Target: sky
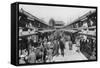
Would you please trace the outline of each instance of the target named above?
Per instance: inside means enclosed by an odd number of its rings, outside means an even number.
[[[69,7],[63,7],[51,6],[47,6],[33,5],[26,5],[20,4],[19,7],[19,9],[23,8],[24,10],[37,17],[44,20],[48,25],[49,20],[52,18],[57,21],[62,21],[66,24],[65,25],[69,24],[75,20],[76,19],[88,12],[90,11],[94,11],[96,9],[91,8],[93,9],[89,8],[83,8]]]

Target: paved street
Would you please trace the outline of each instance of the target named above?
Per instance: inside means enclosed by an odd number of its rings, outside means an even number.
[[[67,46],[65,46],[66,48],[64,51],[64,55],[65,53],[64,57],[60,55],[58,56],[53,57],[53,61],[56,61],[54,62],[59,61],[73,61],[77,60],[75,61],[80,60],[89,60],[80,52],[81,53],[76,52],[77,48],[74,43],[73,46],[73,50],[69,50],[68,42],[67,41],[65,45]],[[60,51],[60,50],[59,49],[59,51]]]

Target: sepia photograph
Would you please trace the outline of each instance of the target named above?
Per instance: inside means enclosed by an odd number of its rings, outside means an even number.
[[[24,4],[19,4],[18,15],[18,42],[19,42],[17,46],[18,46],[18,64],[29,64],[48,63],[64,62],[81,61],[97,60],[97,10],[96,8],[82,7],[75,7],[67,6],[69,7],[55,6],[40,5]]]

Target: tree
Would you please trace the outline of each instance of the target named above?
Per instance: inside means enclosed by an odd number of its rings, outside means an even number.
[[[56,25],[55,24],[55,21],[52,17],[49,21],[49,25],[52,26]]]

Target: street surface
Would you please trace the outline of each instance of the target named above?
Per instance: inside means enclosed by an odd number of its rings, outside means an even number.
[[[84,60],[88,60],[81,52],[77,53],[79,52],[76,52],[77,48],[75,44],[73,44],[73,50],[69,50],[68,42],[66,42],[65,45],[64,56],[60,55],[58,56],[54,56],[52,61],[56,61],[54,62],[61,61],[73,61]],[[60,50],[59,51],[60,53]]]

